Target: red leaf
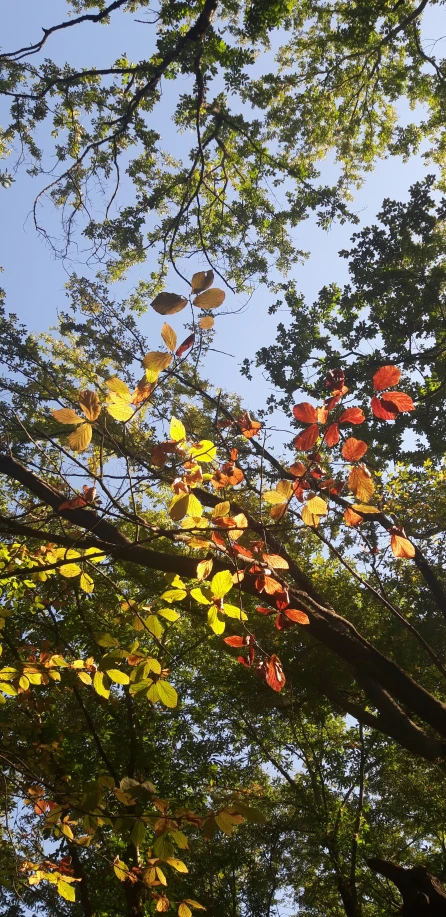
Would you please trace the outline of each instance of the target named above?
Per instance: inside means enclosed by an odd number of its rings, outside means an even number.
[[[373,414],[380,419],[385,420],[394,420],[398,413],[398,409],[388,401],[377,397],[373,396],[371,400],[371,405]]]
[[[337,423],[332,423],[325,432],[324,439],[327,446],[331,447],[335,445],[339,442],[340,436],[339,427]]]
[[[249,413],[245,412],[238,422],[242,433],[246,438],[251,438],[257,435],[261,428],[261,423],[257,421],[252,420]]]
[[[303,402],[298,404],[293,407],[293,414],[296,419],[302,422],[311,424],[317,422],[317,410],[314,406],[307,402]]]
[[[228,646],[235,647],[240,647],[245,645],[245,638],[241,636],[230,636],[223,639],[223,640]]]
[[[345,382],[345,375],[343,371],[339,369],[333,369],[328,372],[325,383],[327,388],[331,390],[339,389],[343,387]]]
[[[313,447],[317,440],[319,435],[319,428],[318,424],[312,424],[304,430],[295,438],[294,443],[295,447],[303,451],[309,450]]]
[[[283,612],[278,612],[275,623],[276,628],[280,631],[288,628],[293,626],[293,621],[287,619],[287,618]]]
[[[242,656],[238,656],[237,659],[237,661],[247,667],[249,667],[251,666],[251,662],[247,660]]]
[[[345,410],[339,419],[339,423],[351,423],[356,425],[365,422],[365,416],[361,408],[356,407],[352,407]]]
[[[309,624],[310,620],[307,614],[301,610],[295,609],[286,609],[283,613],[291,621],[305,625]]]
[[[279,692],[283,689],[286,680],[285,677],[280,660],[277,656],[273,654],[268,661],[265,661],[265,675],[263,676],[267,684],[275,691]]]
[[[380,368],[373,376],[373,384],[375,391],[381,392],[380,391],[398,384],[401,374],[399,369],[392,365],[387,365]]]
[[[398,412],[407,412],[415,410],[415,406],[410,396],[402,392],[396,391],[389,392],[386,392],[385,401],[389,402],[397,408]]]
[[[352,462],[360,460],[367,450],[368,447],[366,443],[353,437],[349,437],[343,445],[341,451],[343,456],[347,461]]]
[[[195,338],[195,333],[191,333],[176,350],[176,357],[180,357],[194,344]]]
[[[256,609],[257,612],[263,615],[271,615],[276,613],[274,609],[257,606]]]
[[[226,543],[223,537],[214,531],[211,536],[212,540],[217,547],[221,550],[225,551],[227,554],[227,550]]]

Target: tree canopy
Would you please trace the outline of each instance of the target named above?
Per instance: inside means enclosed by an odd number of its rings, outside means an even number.
[[[10,111],[1,135],[2,153],[18,158],[1,175],[4,195],[24,165],[36,180],[35,225],[64,257],[83,235],[99,274],[71,274],[56,328],[32,335],[1,298],[0,513],[2,802],[0,820],[0,900],[6,917],[109,917],[207,913],[213,917],[385,917],[392,913],[432,917],[446,914],[445,770],[446,766],[445,397],[445,250],[442,164],[444,64],[424,48],[421,27],[424,2],[232,2],[161,3],[154,12],[144,0],[60,3],[62,17],[33,42],[0,53],[0,92]],[[425,142],[437,173],[413,185],[406,203],[385,199],[374,226],[360,228],[340,256],[348,261],[351,281],[342,288],[334,277],[310,305],[287,274],[301,254],[294,245],[292,228],[316,210],[321,228],[350,218],[351,193],[380,156],[409,155]],[[235,293],[248,292],[263,282],[271,316],[281,310],[276,339],[245,360],[243,373],[262,367],[274,388],[267,402],[246,404],[209,375],[221,312],[235,312]],[[121,15],[133,16],[147,32],[148,57],[77,69],[50,57],[61,33],[89,25],[107,51],[107,31]],[[171,122],[186,138],[178,150],[167,144],[150,118],[173,98]],[[111,284],[150,253],[152,273],[122,297]],[[50,238],[41,204],[48,196],[61,210],[61,239]],[[399,124],[399,101],[424,105],[423,123]],[[336,158],[339,178],[329,187],[317,173],[328,153]],[[142,327],[144,314],[163,316],[160,337]],[[161,92],[168,80],[178,85],[165,102]]]

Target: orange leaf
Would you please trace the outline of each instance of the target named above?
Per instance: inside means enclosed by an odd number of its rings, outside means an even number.
[[[350,488],[358,499],[362,502],[367,503],[370,499],[374,491],[374,484],[369,471],[364,465],[352,467],[349,477],[348,482]]]
[[[287,561],[278,555],[274,554],[263,554],[262,556],[264,561],[273,569],[289,569],[289,565]]]
[[[352,462],[360,460],[367,450],[368,447],[366,443],[353,437],[349,437],[343,445],[341,451],[343,456],[347,461]]]
[[[324,407],[318,407],[317,410],[317,421],[322,424],[326,424],[328,417],[328,413],[329,413],[327,408],[323,406]]]
[[[295,418],[299,421],[312,424],[316,422],[318,418],[317,415],[317,409],[308,402],[302,402],[293,407],[293,414]]]
[[[373,396],[371,400],[371,405],[373,414],[380,419],[385,420],[394,420],[398,413],[398,409],[389,401]]]
[[[245,645],[245,638],[241,636],[230,636],[222,639],[225,643],[229,646],[234,647],[241,647]]]
[[[363,517],[355,512],[352,508],[347,508],[344,513],[344,519],[347,524],[351,526],[357,526],[363,522]]]
[[[301,477],[306,474],[307,469],[306,464],[299,462],[292,464],[289,469],[290,473],[297,477]]]
[[[238,422],[242,433],[246,438],[251,438],[257,435],[261,427],[261,423],[256,421],[252,421],[250,416],[248,412],[245,412],[242,417]]]
[[[393,533],[391,536],[391,548],[394,555],[396,557],[411,559],[415,556],[415,546],[405,537],[398,533]]]
[[[294,443],[295,447],[303,451],[309,450],[313,447],[319,436],[319,425],[315,423],[309,426],[304,430],[295,438]]]
[[[399,412],[407,412],[415,410],[415,406],[410,396],[402,392],[396,391],[386,392],[385,403],[390,402],[393,407],[394,405]]]
[[[288,608],[283,611],[283,614],[290,620],[303,625],[306,625],[310,623],[310,620],[307,614],[301,610]]]
[[[339,427],[337,423],[332,423],[325,432],[324,439],[327,446],[331,447],[335,445],[339,442],[340,436]]]
[[[263,660],[258,666],[256,670],[258,675],[265,680],[268,685],[275,691],[280,692],[285,684],[285,677],[280,660],[276,655],[272,655],[268,660]]]
[[[352,407],[345,410],[342,414],[339,419],[339,423],[351,423],[356,425],[365,422],[365,416],[361,408],[356,407]]]
[[[381,391],[394,385],[398,384],[401,374],[399,369],[392,365],[387,365],[380,368],[373,376],[373,384],[375,391]]]

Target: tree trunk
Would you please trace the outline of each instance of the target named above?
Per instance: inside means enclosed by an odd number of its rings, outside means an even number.
[[[378,858],[371,858],[366,861],[371,869],[389,879],[395,884],[403,899],[403,905],[400,911],[401,917],[446,917],[446,891],[437,878],[429,874],[426,868],[422,866],[411,868],[404,868],[390,861]]]

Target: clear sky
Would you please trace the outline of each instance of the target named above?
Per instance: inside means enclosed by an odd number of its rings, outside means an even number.
[[[88,275],[89,271],[84,265],[56,260],[48,245],[36,234],[30,212],[35,195],[44,182],[42,178],[32,179],[22,170],[10,190],[0,189],[0,262],[6,271],[0,281],[6,290],[9,310],[17,313],[27,326],[35,330],[44,330],[55,322],[57,310],[65,307],[64,286],[71,268]],[[260,407],[268,393],[268,387],[259,372],[251,383],[239,376],[237,368],[245,356],[253,356],[257,348],[274,340],[277,317],[269,318],[267,312],[270,300],[266,291],[259,288],[243,314],[218,320],[218,335],[215,346],[231,354],[233,358],[212,356],[212,381],[225,388],[239,391],[251,407]],[[77,66],[106,65],[125,52],[133,60],[147,57],[152,29],[135,22],[136,16],[117,12],[110,27],[86,24],[53,36],[47,46],[46,54],[61,62],[68,60]],[[346,262],[336,254],[347,245],[355,227],[335,225],[327,233],[318,228],[312,217],[294,230],[295,246],[310,252],[310,259],[294,271],[298,287],[310,301],[325,283],[334,281],[341,283],[347,279]],[[429,171],[420,157],[414,157],[405,165],[397,158],[379,162],[355,198],[353,206],[363,226],[372,222],[385,196],[406,200],[410,185]],[[3,5],[1,43],[4,50],[37,41],[42,26],[48,26],[65,18],[66,4],[61,0],[14,0]],[[446,32],[446,7],[427,8],[423,38],[437,38]],[[153,125],[163,134],[164,146],[177,150],[182,141],[166,119]],[[162,319],[150,310],[141,322],[157,348]],[[139,266],[128,282],[116,290],[117,297],[130,290],[138,277],[147,277],[152,267],[149,262]],[[59,234],[58,214],[53,215],[49,204],[44,212],[45,224]],[[322,180],[330,181],[334,175],[333,166],[326,162],[322,167]],[[181,341],[183,312],[172,321]],[[171,288],[176,292],[183,292],[177,278]],[[413,112],[401,110],[402,117],[412,120]],[[0,108],[0,122],[4,124],[7,118]],[[162,92],[169,93],[170,87],[165,85]],[[243,300],[237,300],[234,305],[241,305]]]

